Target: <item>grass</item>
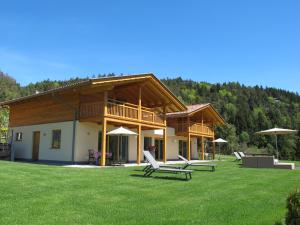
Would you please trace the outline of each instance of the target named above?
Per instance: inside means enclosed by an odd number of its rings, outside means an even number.
[[[143,224],[204,224],[219,225],[228,224],[233,225],[274,224],[274,222],[283,218],[285,213],[285,203],[287,195],[296,188],[300,186],[300,171],[279,170],[271,169],[251,169],[241,168],[238,164],[231,161],[217,162],[218,166],[216,172],[200,171],[194,172],[192,181],[184,181],[177,179],[180,175],[169,175],[172,179],[165,179],[165,174],[156,174],[154,178],[143,178],[140,167],[127,168],[81,169],[0,161],[0,224],[20,224],[24,225],[47,224]]]

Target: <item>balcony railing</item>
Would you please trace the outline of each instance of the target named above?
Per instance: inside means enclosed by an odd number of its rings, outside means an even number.
[[[107,104],[107,115],[121,119],[136,121],[140,120],[139,119],[139,110],[138,105],[116,101],[108,101]],[[103,111],[104,103],[102,102],[94,102],[90,103],[81,103],[80,108],[80,118],[84,118],[84,119],[93,117],[99,117],[103,115]],[[141,112],[141,121],[143,122],[164,125],[164,117],[163,115],[148,108],[144,107],[142,107]]]
[[[175,132],[180,135],[181,134],[187,133],[190,130],[191,133],[202,135],[213,136],[214,134],[214,132],[212,128],[204,124],[200,123],[190,123],[184,122],[182,123],[178,123],[170,124],[170,126],[175,128]],[[188,129],[189,128],[191,129]]]

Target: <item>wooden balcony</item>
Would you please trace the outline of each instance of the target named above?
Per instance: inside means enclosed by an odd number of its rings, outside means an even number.
[[[189,123],[185,122],[187,123],[178,123],[170,124],[171,127],[175,128],[175,131],[176,135],[182,136],[186,136],[188,133],[201,136],[207,136],[211,137],[214,136],[214,132],[212,128],[204,124],[198,123],[192,123],[194,122]]]
[[[164,125],[164,116],[160,113],[156,112],[150,108],[142,107],[141,110],[141,120],[139,120],[139,109],[138,105],[111,100],[107,102],[107,116],[122,120],[132,121],[158,125]],[[104,108],[104,102],[94,102],[90,103],[80,103],[80,118],[85,119],[99,117],[103,116]]]

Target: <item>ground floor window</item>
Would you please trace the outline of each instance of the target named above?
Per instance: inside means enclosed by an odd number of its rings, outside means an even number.
[[[61,130],[53,130],[52,133],[52,149],[60,149],[61,145]]]
[[[23,136],[22,132],[17,132],[15,137],[15,141],[22,141],[23,140]]]
[[[188,157],[187,150],[187,141],[179,140],[179,155],[180,155],[186,158]]]

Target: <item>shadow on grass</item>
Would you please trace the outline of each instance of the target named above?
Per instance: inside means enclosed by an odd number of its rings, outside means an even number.
[[[158,179],[169,180],[184,181],[189,181],[190,179],[183,178],[170,176],[146,176],[139,174],[132,174],[129,176],[142,178],[149,179]]]

